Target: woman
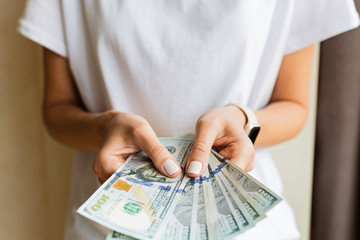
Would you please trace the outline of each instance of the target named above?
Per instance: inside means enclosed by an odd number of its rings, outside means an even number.
[[[308,83],[313,54],[312,44],[358,26],[358,16],[351,0],[261,0],[257,1],[243,0],[155,0],[151,1],[131,0],[96,1],[92,0],[29,0],[24,16],[20,22],[19,31],[44,47],[45,72],[44,121],[50,134],[59,141],[78,149],[74,168],[71,204],[66,235],[68,239],[104,239],[103,229],[75,214],[75,210],[88,198],[98,185],[97,180],[104,182],[125,160],[128,155],[141,149],[148,154],[159,171],[170,178],[180,174],[180,169],[165,147],[160,144],[157,137],[178,136],[191,132],[196,134],[195,143],[187,164],[186,173],[192,177],[198,176],[206,169],[208,156],[212,147],[217,148],[222,155],[239,165],[277,193],[282,194],[281,180],[268,152],[265,147],[284,141],[296,135],[302,127],[306,119],[308,104]],[[269,217],[240,237],[247,239],[297,239],[299,236],[292,212],[285,200],[268,213]],[[245,109],[253,110],[262,129],[253,146],[244,128],[248,120]],[[234,100],[241,104],[228,104]]]

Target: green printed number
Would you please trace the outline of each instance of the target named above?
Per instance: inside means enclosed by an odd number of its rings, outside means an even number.
[[[104,194],[100,197],[100,199],[90,208],[94,211],[96,211],[100,210],[102,205],[104,205],[109,198],[109,197]]]

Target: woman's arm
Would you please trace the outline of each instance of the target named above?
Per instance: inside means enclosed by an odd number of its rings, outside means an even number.
[[[155,133],[147,121],[140,116],[111,110],[103,113],[90,113],[86,111],[80,97],[75,84],[69,67],[68,60],[47,49],[44,49],[45,73],[45,89],[43,105],[43,118],[48,131],[55,139],[69,146],[83,150],[94,151],[99,151],[94,161],[93,168],[95,173],[99,178],[100,182],[104,182],[125,160],[129,155],[138,151],[141,149],[149,155],[157,169],[165,175],[173,177],[178,175],[181,171],[179,164],[159,141]]]
[[[83,150],[94,151],[98,151],[104,139],[103,134],[106,123],[112,118],[115,113],[111,112],[103,114],[93,114],[86,112],[83,105],[72,76],[67,59],[62,57],[44,47],[45,86],[43,101],[43,119],[48,132],[56,139],[66,145]]]
[[[255,112],[258,120],[261,126],[260,132],[256,140],[255,145],[259,147],[271,145],[294,137],[301,129],[306,121],[308,108],[308,88],[313,56],[314,46],[310,46],[297,52],[284,56],[270,102],[265,108]],[[254,151],[254,146],[245,133],[244,126],[246,122],[246,117],[242,111],[235,106],[230,105],[225,107],[217,108],[209,111],[202,115],[197,121],[195,142],[187,164],[187,174],[191,177],[199,177],[207,167],[209,155],[212,147],[216,149],[222,155],[247,171],[251,171],[253,167]]]
[[[287,140],[293,137],[301,130],[307,119],[308,105],[308,90],[314,50],[314,45],[293,53],[284,57],[272,95],[269,105],[255,113],[261,126],[261,130],[255,143],[256,148],[257,147],[272,145]]]

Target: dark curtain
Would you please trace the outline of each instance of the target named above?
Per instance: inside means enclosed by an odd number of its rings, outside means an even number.
[[[360,234],[360,149],[360,28],[353,30],[321,43],[317,121],[314,172],[313,204],[312,211],[311,240],[360,240]],[[358,12],[360,12],[360,1],[356,1]]]

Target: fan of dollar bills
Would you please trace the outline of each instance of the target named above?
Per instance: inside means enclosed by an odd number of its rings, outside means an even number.
[[[266,217],[265,213],[281,201],[280,197],[241,169],[214,151],[210,155],[208,168],[200,178],[189,178],[183,173],[174,178],[168,178],[156,170],[148,156],[143,151],[133,155],[77,210],[80,214],[112,230],[108,234],[107,240],[124,239],[164,239],[168,240],[187,239],[227,239],[240,234],[255,226],[255,224]],[[176,159],[184,170],[193,143],[193,139],[177,138],[160,138],[162,143]]]

